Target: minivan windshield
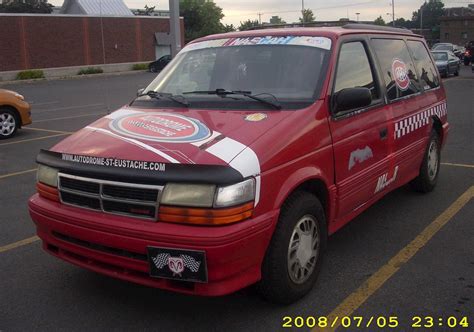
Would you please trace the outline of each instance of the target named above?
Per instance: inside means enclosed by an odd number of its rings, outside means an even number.
[[[171,94],[175,96],[184,96],[192,108],[269,108],[265,104],[238,94],[210,93],[216,91],[244,91],[250,94],[276,102],[286,108],[296,108],[314,102],[319,96],[322,84],[325,77],[331,44],[331,39],[320,37],[304,37],[300,36],[274,37],[263,37],[233,38],[206,41],[190,44],[181,51],[177,56],[156,78],[145,90],[144,94],[152,92]],[[152,102],[161,102],[155,98]]]

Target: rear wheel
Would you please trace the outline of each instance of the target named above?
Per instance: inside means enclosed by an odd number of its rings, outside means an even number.
[[[262,266],[262,279],[257,286],[258,291],[266,299],[272,302],[283,304],[288,304],[296,301],[308,293],[312,288],[318,277],[322,262],[323,251],[326,244],[327,232],[324,212],[321,204],[315,196],[306,192],[296,192],[286,201],[282,208],[279,220]]]
[[[440,143],[438,135],[435,130],[432,130],[426,151],[423,160],[418,177],[413,180],[410,184],[415,191],[426,193],[432,191],[436,185],[438,177],[440,166]]]
[[[0,139],[5,139],[14,136],[19,126],[19,123],[16,115],[15,112],[7,108],[0,108]]]
[[[470,64],[470,58],[468,57],[464,57],[464,65],[467,66]]]

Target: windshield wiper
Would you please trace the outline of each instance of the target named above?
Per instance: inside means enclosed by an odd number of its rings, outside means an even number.
[[[175,102],[180,104],[186,107],[189,107],[189,103],[185,98],[184,96],[180,95],[174,95],[170,93],[165,93],[153,91],[148,91],[147,93],[141,94],[137,97],[148,96],[151,98],[158,99],[168,99]]]
[[[217,95],[223,97],[230,95],[240,95],[257,101],[270,106],[276,109],[280,110],[282,107],[277,98],[273,95],[269,93],[263,93],[256,95],[252,95],[251,91],[247,91],[235,90],[231,91],[223,89],[217,89],[215,90],[202,90],[183,92],[183,94],[200,94]],[[275,99],[273,101],[260,97],[258,97],[262,95],[267,95]]]

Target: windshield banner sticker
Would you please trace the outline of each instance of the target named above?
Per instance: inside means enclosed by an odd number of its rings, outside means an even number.
[[[199,141],[206,139],[211,135],[211,130],[201,122],[195,119],[176,114],[166,113],[151,113],[131,114],[122,116],[111,121],[109,125],[112,130],[118,134],[134,138],[156,142],[181,143],[187,143]]]
[[[103,166],[110,167],[123,168],[145,170],[164,172],[166,169],[166,164],[159,162],[153,162],[121,159],[102,157],[89,156],[68,154],[62,152],[61,157],[62,160],[82,164]]]
[[[187,52],[206,48],[221,47],[236,46],[259,45],[286,45],[303,46],[319,48],[327,50],[330,50],[331,46],[331,40],[325,37],[305,36],[264,36],[262,37],[253,37],[231,38],[212,40],[199,42],[187,45],[181,52]]]

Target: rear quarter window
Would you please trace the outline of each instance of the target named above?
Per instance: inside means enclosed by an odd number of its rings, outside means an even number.
[[[418,76],[417,78],[416,70],[404,40],[392,39],[372,39],[371,43],[372,47],[376,54],[383,76],[387,91],[388,99],[391,101],[417,93],[421,91]]]
[[[428,90],[439,86],[439,78],[437,72],[429,54],[423,42],[419,41],[408,41],[407,43],[408,47],[412,54],[415,65],[420,82],[421,86],[424,90]]]

